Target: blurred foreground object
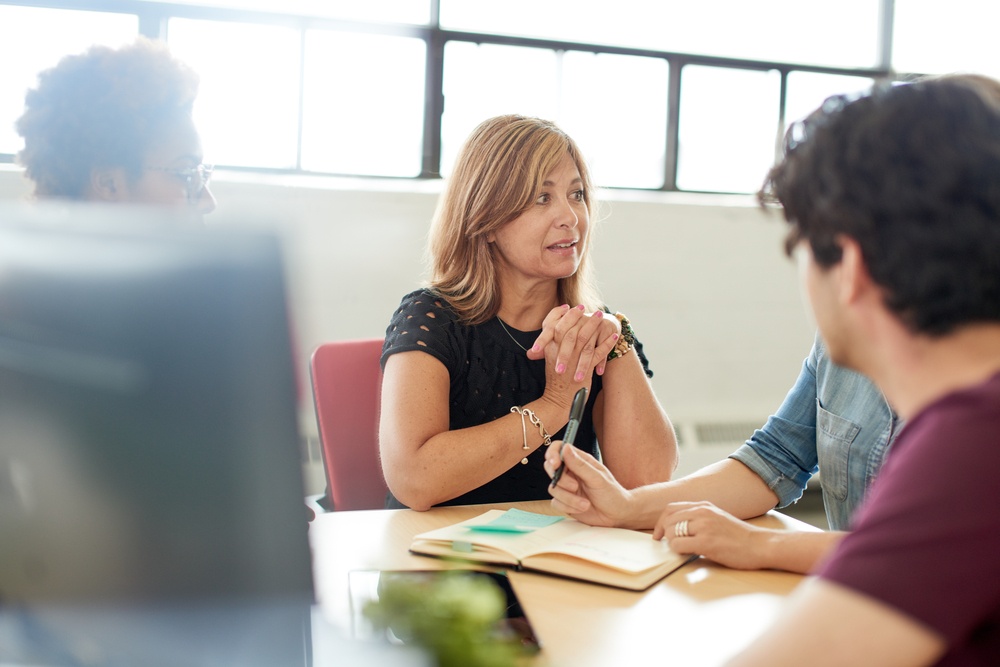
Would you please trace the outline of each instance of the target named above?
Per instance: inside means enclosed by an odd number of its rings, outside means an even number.
[[[303,665],[309,661],[313,590],[297,418],[297,400],[280,243],[270,234],[203,228],[145,208],[58,205],[0,208],[0,663],[43,665],[246,666]]]
[[[388,572],[382,573],[379,583],[379,599],[365,605],[364,614],[375,626],[403,643],[414,643],[426,649],[439,667],[475,666],[480,667],[507,667],[516,664],[518,657],[527,654],[515,635],[496,632],[505,615],[506,605],[504,593],[490,578],[479,573],[459,571],[429,573]]]

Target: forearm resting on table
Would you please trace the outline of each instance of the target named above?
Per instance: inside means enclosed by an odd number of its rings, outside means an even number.
[[[759,559],[756,569],[775,569],[804,574],[814,571],[816,567],[834,548],[847,533],[839,531],[814,531],[776,530],[767,529],[761,532],[762,538],[757,543]]]
[[[632,494],[632,513],[627,527],[651,530],[668,503],[684,501],[707,501],[742,520],[762,515],[775,507],[778,501],[777,497],[759,476],[740,462],[732,459],[724,459],[679,479],[634,490]]]

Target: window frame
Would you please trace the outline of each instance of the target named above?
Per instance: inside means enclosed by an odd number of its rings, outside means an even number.
[[[681,86],[685,65],[696,65],[719,68],[778,72],[780,76],[779,111],[775,132],[775,158],[779,157],[786,123],[785,110],[789,73],[794,71],[843,75],[870,78],[876,86],[911,78],[917,73],[898,74],[891,69],[894,0],[879,0],[878,52],[876,65],[870,68],[849,68],[699,55],[679,52],[441,29],[439,19],[439,0],[430,0],[430,22],[426,25],[363,22],[279,12],[170,3],[151,0],[0,0],[0,5],[9,5],[138,15],[140,34],[155,39],[167,39],[168,19],[181,18],[278,25],[296,28],[304,45],[306,30],[329,29],[363,33],[414,37],[425,41],[427,50],[421,166],[420,173],[412,177],[371,176],[308,171],[301,168],[303,71],[299,72],[298,126],[295,169],[274,169],[233,165],[217,165],[227,170],[250,173],[295,174],[400,180],[434,180],[440,178],[441,152],[441,123],[444,106],[443,81],[445,45],[452,41],[604,54],[614,54],[663,59],[668,63],[666,135],[664,181],[659,188],[615,188],[670,192],[698,192],[676,188]],[[0,163],[13,163],[13,154],[0,154]],[[300,68],[305,69],[304,59],[300,59]]]

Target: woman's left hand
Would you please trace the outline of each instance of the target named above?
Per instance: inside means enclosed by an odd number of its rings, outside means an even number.
[[[543,322],[542,331],[527,355],[532,359],[544,359],[546,347],[551,343],[557,344],[556,361],[556,373],[562,373],[572,369],[575,382],[581,382],[595,369],[598,375],[603,375],[608,355],[614,347],[620,335],[620,325],[617,318],[609,317],[601,310],[586,314],[582,305],[572,308],[558,307],[550,311]]]

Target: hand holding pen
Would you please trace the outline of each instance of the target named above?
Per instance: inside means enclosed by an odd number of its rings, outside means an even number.
[[[554,473],[549,487],[555,487],[564,472],[565,464],[562,460],[563,449],[568,444],[573,445],[584,412],[587,396],[587,388],[580,388],[576,393],[574,397],[570,412],[569,420],[567,424],[564,437],[559,449],[560,459],[561,463]]]

